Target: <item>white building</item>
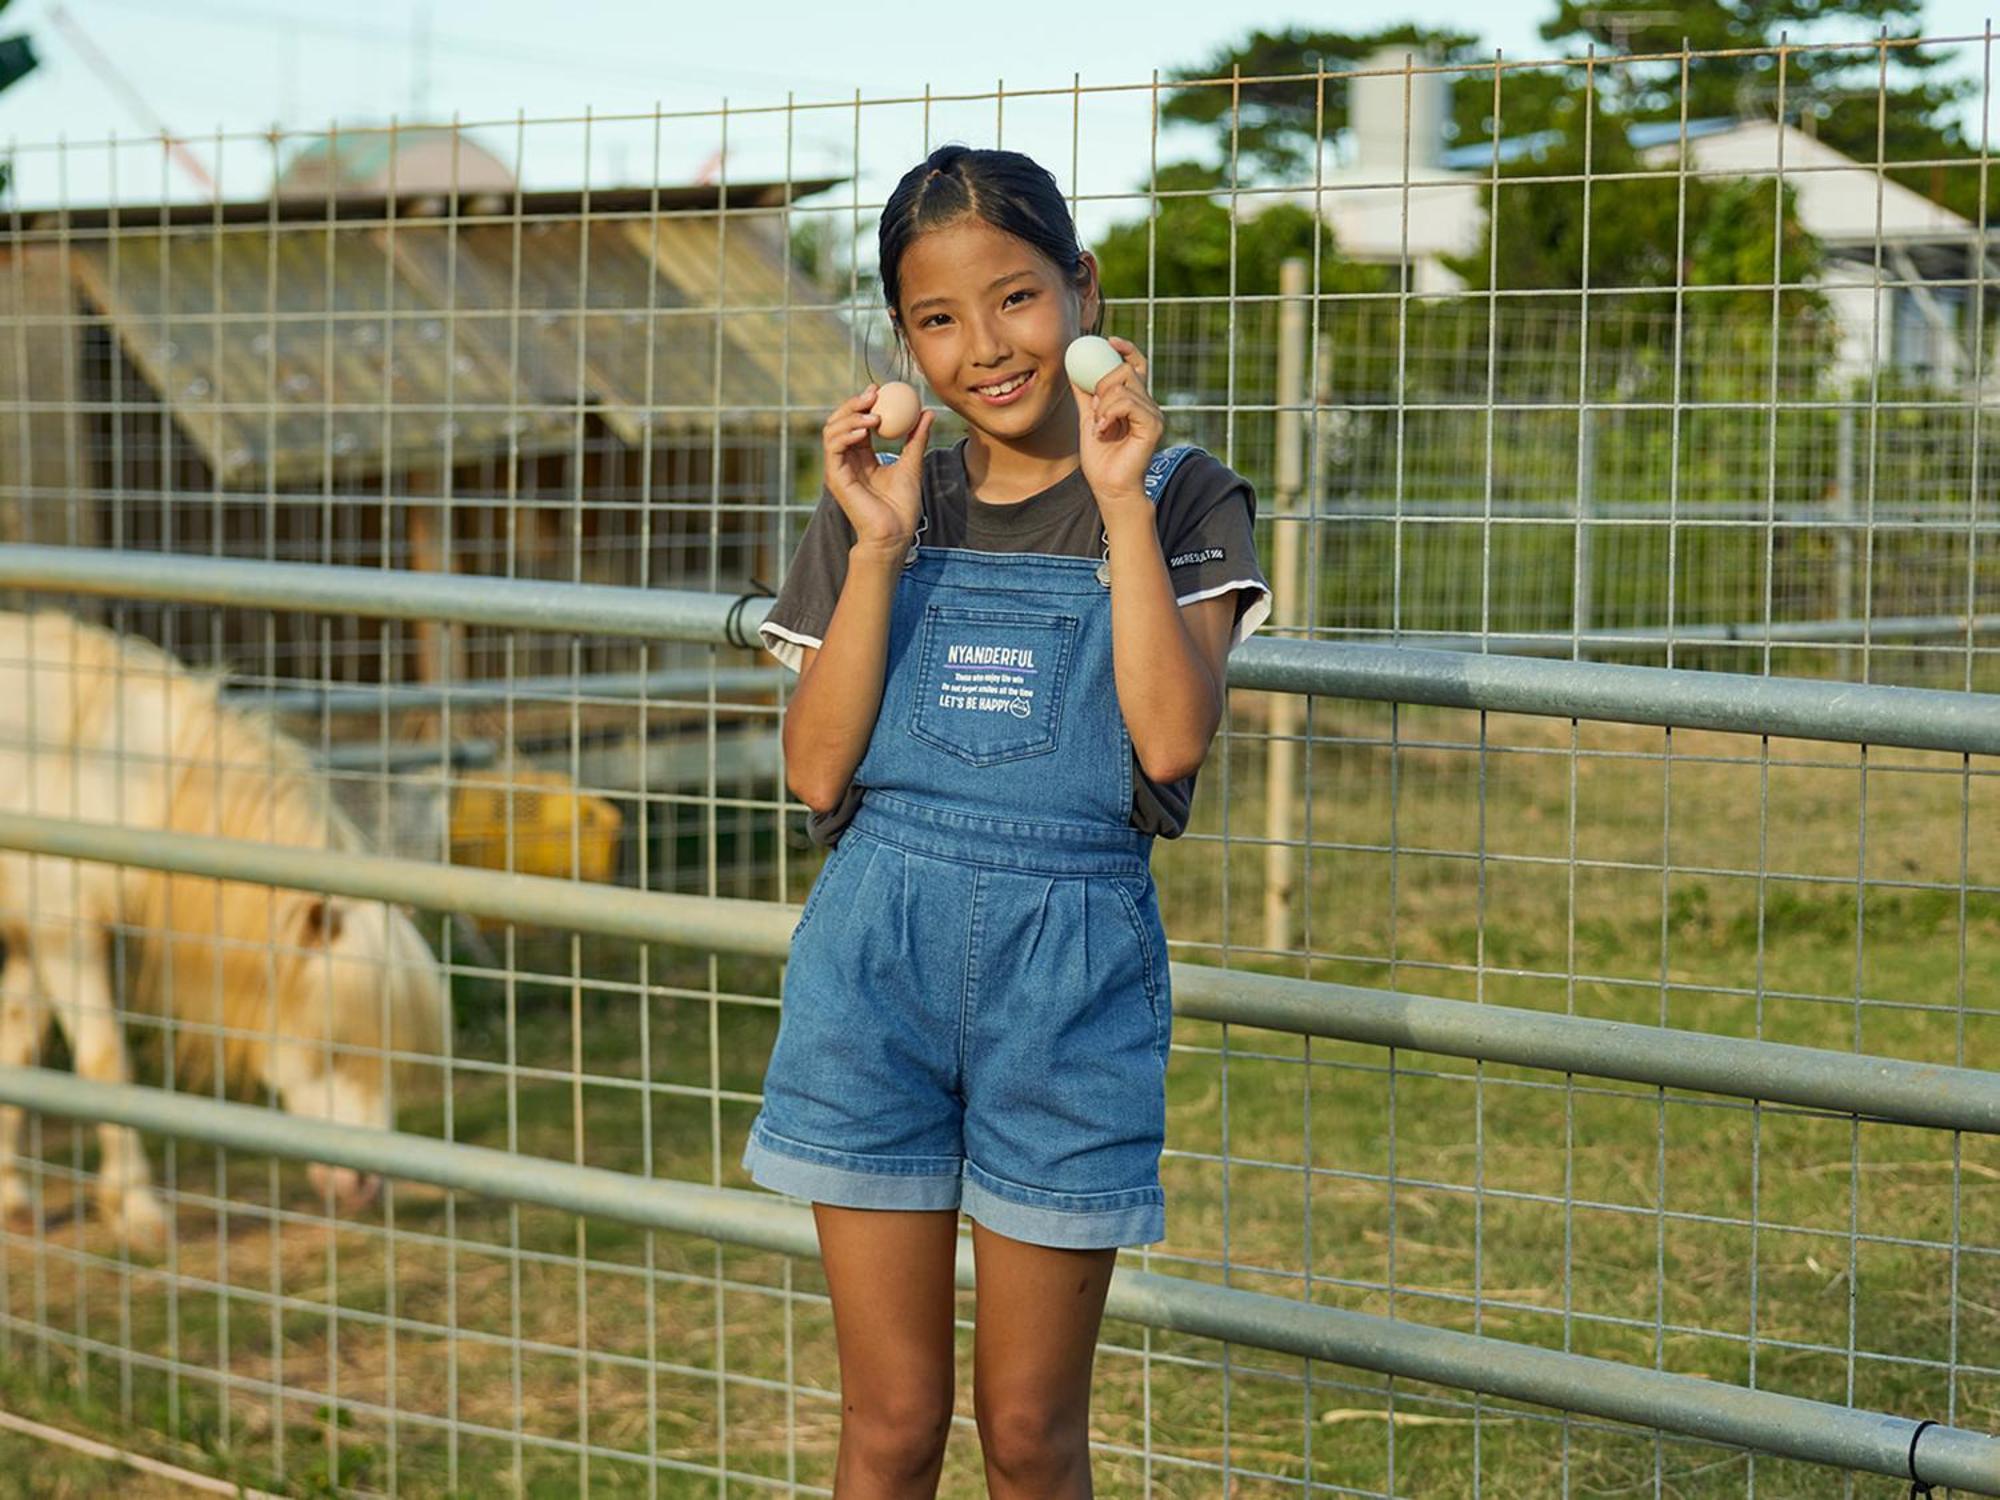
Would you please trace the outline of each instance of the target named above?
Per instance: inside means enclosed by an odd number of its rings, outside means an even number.
[[[1884,367],[1947,381],[1961,379],[1969,370],[1969,282],[1977,278],[1981,232],[1973,222],[1789,125],[1762,120],[1689,122],[1686,145],[1691,169],[1702,174],[1782,179],[1794,190],[1799,219],[1825,251],[1821,284],[1841,328],[1835,376],[1865,376],[1879,357]],[[1352,148],[1343,164],[1323,175],[1319,202],[1344,256],[1369,263],[1410,266],[1413,292],[1448,293],[1464,284],[1442,261],[1479,250],[1494,147],[1487,143],[1448,151],[1444,145],[1452,73],[1405,71],[1405,53],[1380,54],[1352,83]],[[1630,138],[1646,164],[1670,168],[1682,146],[1679,125],[1634,126]],[[1502,164],[1537,156],[1561,139],[1557,132],[1545,132],[1500,142]],[[1287,195],[1290,201],[1311,203],[1313,193]]]

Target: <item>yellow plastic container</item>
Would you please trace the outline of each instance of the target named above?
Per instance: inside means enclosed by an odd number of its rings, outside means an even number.
[[[604,799],[577,792],[567,777],[557,772],[516,767],[497,780],[465,782],[454,791],[449,822],[453,863],[558,878],[608,882],[615,878],[618,836],[623,820],[616,807]]]

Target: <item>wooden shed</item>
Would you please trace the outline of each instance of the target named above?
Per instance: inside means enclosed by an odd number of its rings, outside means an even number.
[[[780,503],[799,500],[826,410],[866,380],[860,341],[842,307],[790,264],[785,235],[790,201],[834,184],[809,181],[562,192],[274,195],[254,202],[17,213],[0,231],[0,538],[638,585],[733,589],[777,573]],[[308,683],[497,676],[502,646],[483,632],[391,631],[346,621],[330,643],[325,621],[289,621],[279,662],[261,620],[245,664]],[[559,642],[540,652],[516,639],[508,671],[573,671],[579,664]],[[581,665],[622,671],[627,657],[608,645]]]

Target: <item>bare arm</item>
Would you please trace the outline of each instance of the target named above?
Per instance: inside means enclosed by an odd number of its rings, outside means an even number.
[[[1144,472],[1164,431],[1162,415],[1146,386],[1147,360],[1130,340],[1111,338],[1125,362],[1078,399],[1081,464],[1103,517],[1110,553],[1115,691],[1142,771],[1162,785],[1191,775],[1203,762],[1226,703],[1225,662],[1235,617],[1234,602],[1223,595],[1178,607],[1160,545],[1154,508],[1144,489]]]
[[[1227,594],[1177,606],[1154,528],[1151,506],[1142,498],[1123,510],[1106,507],[1111,550],[1113,659],[1116,693],[1142,770],[1162,785],[1192,774],[1203,763],[1224,708],[1226,659],[1235,616],[1235,600]]]
[[[897,464],[881,465],[869,439],[880,420],[872,409],[879,388],[874,385],[836,408],[823,429],[827,485],[855,530],[845,578],[819,648],[803,647],[799,683],[788,706],[780,733],[788,788],[816,813],[826,813],[836,805],[866,751],[878,713],[884,680],[891,607],[909,545],[921,514],[921,472],[934,414],[922,412]]]
[[[884,682],[890,612],[907,544],[886,549],[859,543],[850,550],[846,578],[820,647],[804,646],[799,681],[783,718],[782,741],[789,788],[817,814],[835,807],[865,753],[878,714]]]

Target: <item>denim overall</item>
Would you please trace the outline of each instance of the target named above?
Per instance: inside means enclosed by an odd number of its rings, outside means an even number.
[[[963,1210],[989,1229],[1027,1242],[1080,1249],[1151,1243],[1164,1237],[1164,1197],[1159,1175],[1171,1009],[1167,947],[1149,862],[1153,836],[1131,827],[1133,753],[1114,687],[1108,564],[1092,558],[913,545],[893,599],[882,704],[855,778],[863,798],[812,887],[793,935],[776,1041],[742,1162],[757,1183],[792,1196],[844,1207]],[[1157,454],[1146,477],[1153,500],[1190,449]]]

